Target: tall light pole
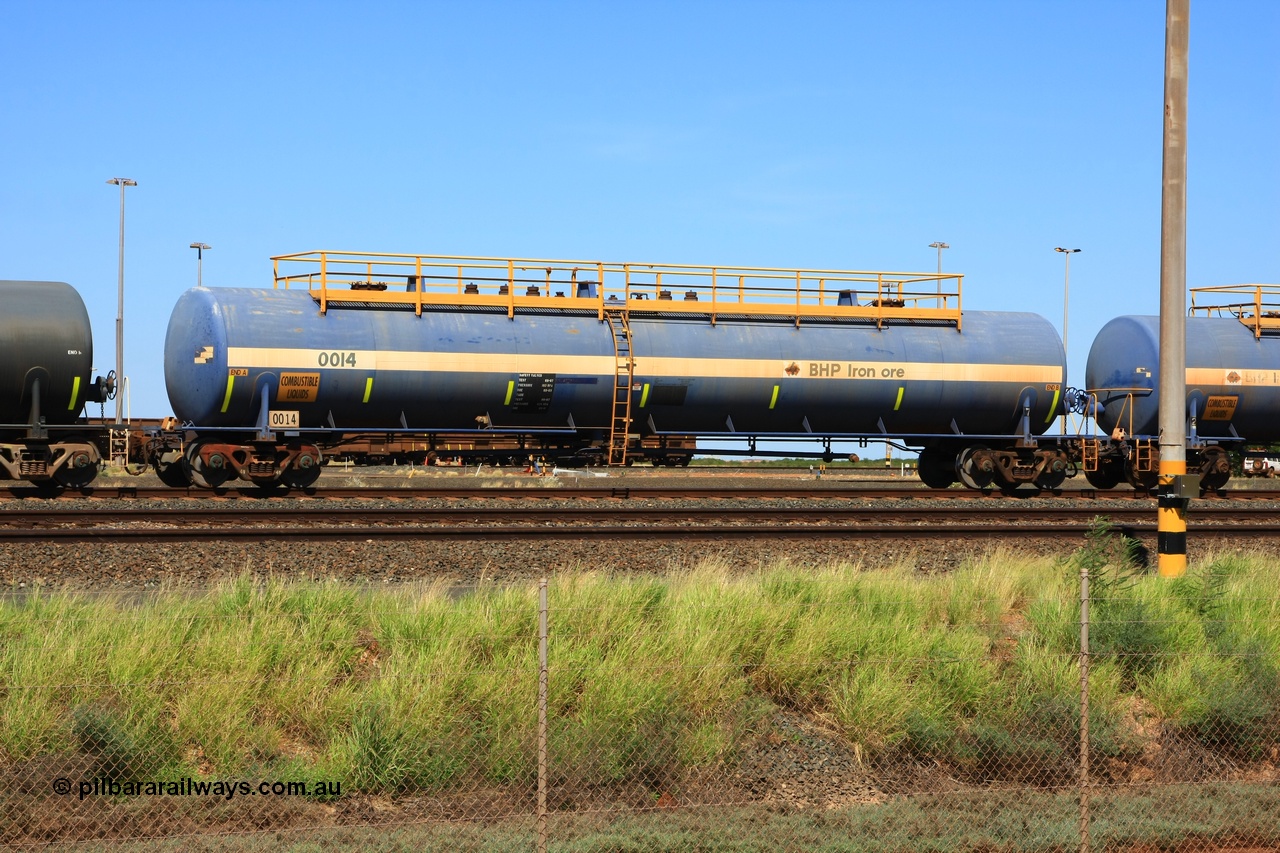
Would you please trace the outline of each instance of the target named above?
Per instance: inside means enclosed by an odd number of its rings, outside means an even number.
[[[207,244],[199,242],[194,242],[190,244],[190,248],[196,249],[198,254],[198,277],[197,286],[202,287],[202,252],[211,248],[211,246]]]
[[[1079,248],[1069,249],[1055,246],[1055,252],[1064,253],[1065,261],[1064,296],[1064,318],[1062,332],[1064,356],[1067,350],[1068,328],[1069,281],[1070,258],[1071,254],[1081,252]],[[1067,417],[1065,413],[1062,418],[1062,431],[1064,435],[1067,431]]]
[[[118,425],[122,423],[122,393],[124,378],[123,353],[124,340],[123,331],[124,299],[124,247],[125,225],[125,188],[137,186],[137,182],[131,179],[115,177],[108,180],[107,184],[118,185],[120,189],[118,291],[118,312],[116,322],[116,400],[115,423]]]
[[[938,260],[937,264],[938,268],[938,277],[937,285],[938,293],[941,294],[941,286],[942,282],[941,278],[942,268],[942,250],[950,248],[949,244],[939,241],[935,241],[928,246],[937,250]]]

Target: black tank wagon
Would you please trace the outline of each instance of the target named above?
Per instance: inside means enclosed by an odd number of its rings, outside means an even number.
[[[85,403],[104,401],[114,395],[115,374],[92,379],[93,343],[89,316],[76,289],[62,282],[0,280],[0,478],[77,488],[89,484],[96,476],[103,454],[101,431],[88,428],[82,416]]]

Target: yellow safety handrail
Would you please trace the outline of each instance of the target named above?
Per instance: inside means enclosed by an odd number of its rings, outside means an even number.
[[[1280,331],[1280,285],[1266,284],[1241,284],[1195,288],[1191,289],[1191,303],[1189,315],[1228,316],[1238,319],[1253,331],[1256,338],[1260,338],[1264,331]]]
[[[574,260],[313,251],[272,257],[275,287],[306,286],[325,312],[331,304],[360,303],[412,305],[419,315],[424,307],[461,306],[505,308],[509,317],[521,308],[593,310],[603,319],[605,308],[635,312],[708,315],[714,323],[718,315],[787,317],[798,325],[802,319],[862,318],[880,325],[894,321],[930,321],[961,326],[961,274],[626,263]]]

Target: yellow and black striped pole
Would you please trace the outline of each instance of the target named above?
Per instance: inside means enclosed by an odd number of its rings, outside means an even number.
[[[1161,459],[1159,466],[1159,484],[1157,493],[1158,509],[1157,537],[1158,569],[1160,577],[1178,577],[1184,575],[1187,567],[1186,526],[1186,511],[1190,500],[1182,495],[1185,481],[1186,460],[1174,461]]]

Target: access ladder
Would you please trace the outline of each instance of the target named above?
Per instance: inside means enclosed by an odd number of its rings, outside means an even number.
[[[626,309],[611,310],[605,309],[604,318],[611,330],[615,353],[615,373],[613,393],[613,402],[608,454],[608,465],[625,465],[631,419],[631,399],[635,363],[631,351],[631,336]]]

